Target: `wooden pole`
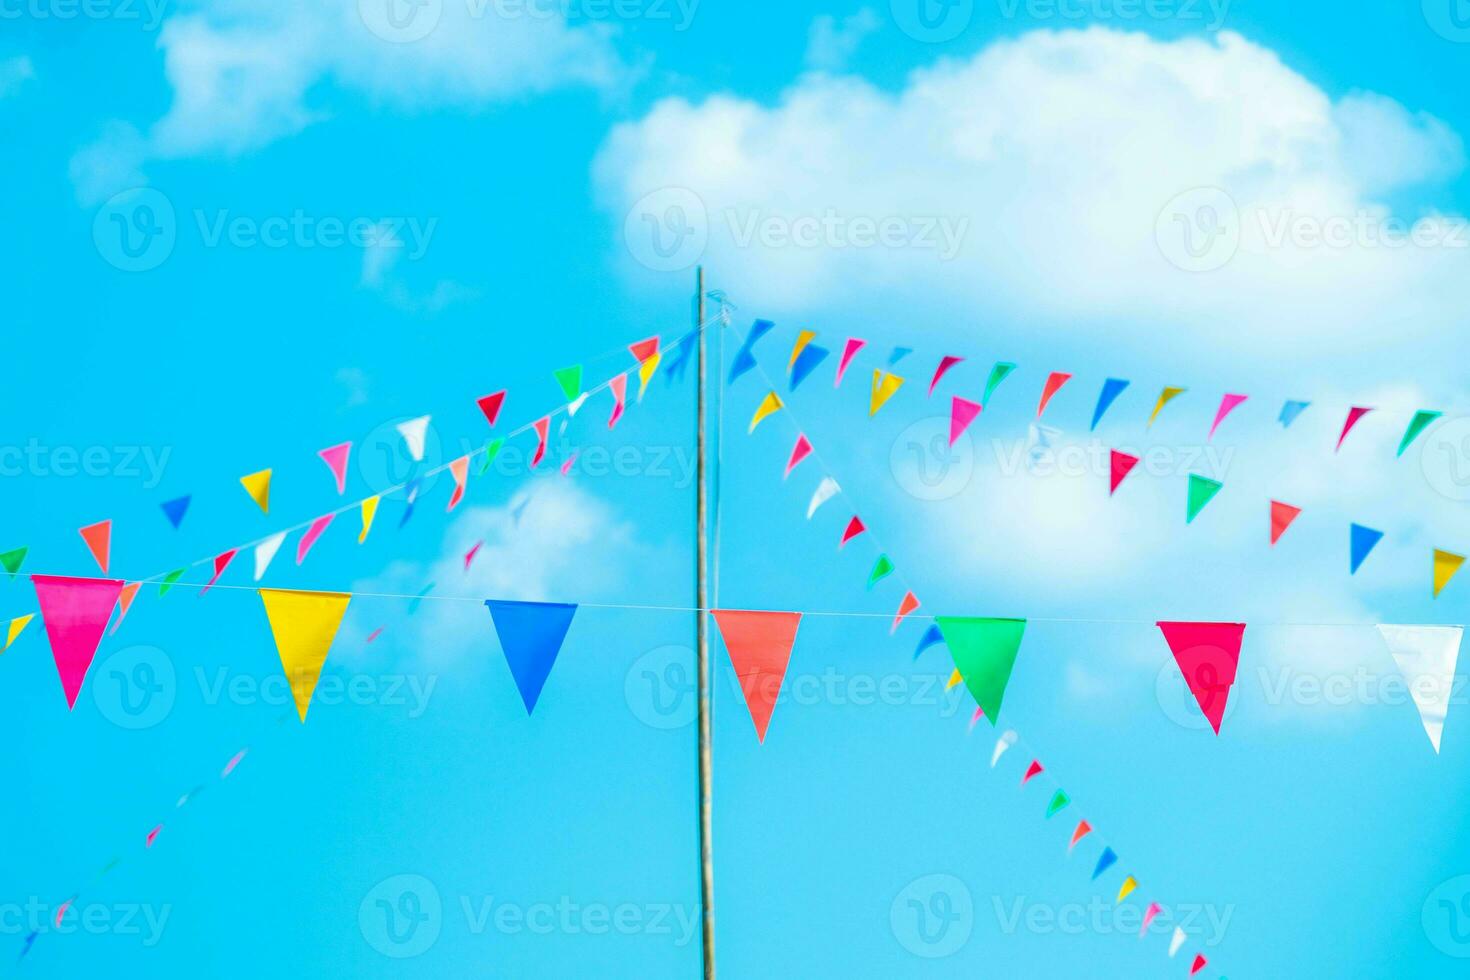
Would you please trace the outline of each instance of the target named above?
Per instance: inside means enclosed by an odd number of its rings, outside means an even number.
[[[696,272],[697,373],[698,377],[696,458],[697,472],[696,616],[698,731],[698,790],[702,925],[703,974],[706,980],[715,979],[713,858],[712,843],[712,756],[710,691],[711,677],[708,642],[708,585],[706,422],[707,355],[704,273],[701,265]]]

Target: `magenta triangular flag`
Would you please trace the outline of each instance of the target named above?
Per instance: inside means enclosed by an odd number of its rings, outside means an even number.
[[[319,455],[329,468],[335,478],[339,495],[345,491],[346,469],[352,445],[351,441],[319,450]]]
[[[783,479],[789,476],[793,469],[812,453],[812,445],[804,434],[799,434],[785,469]]]
[[[298,544],[296,563],[300,566],[317,540],[332,522],[335,516],[334,514],[326,514],[314,520],[303,535]]]
[[[1225,394],[1223,397],[1209,433],[1209,438],[1212,438],[1221,423],[1234,409],[1247,400],[1248,396],[1239,394]]]
[[[1351,407],[1340,435],[1335,451],[1340,449],[1347,436],[1361,419],[1374,409],[1368,407]]]
[[[846,342],[843,353],[840,358],[835,377],[834,387],[839,387],[846,372],[853,358],[860,349],[865,345],[865,341],[859,338],[849,338]]]
[[[1110,496],[1114,494],[1123,481],[1140,461],[1138,456],[1120,452],[1112,449],[1111,455]]]
[[[125,583],[119,580],[33,575],[32,580],[69,710],[73,707],[87,672],[92,662],[110,616]]]
[[[932,378],[928,391],[928,395],[932,396],[936,386],[949,370],[964,360],[962,357],[951,355],[946,355],[941,360]]]
[[[952,447],[982,410],[981,404],[956,396],[952,400],[952,407],[949,443]]]
[[[1245,624],[1221,623],[1162,622],[1157,624],[1171,650],[1191,692],[1218,736],[1231,687],[1235,680]]]

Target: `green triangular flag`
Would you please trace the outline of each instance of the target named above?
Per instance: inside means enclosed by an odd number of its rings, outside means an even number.
[[[894,571],[894,566],[886,554],[881,554],[878,558],[870,575],[867,588],[871,590],[876,583]]]
[[[1401,457],[1410,444],[1433,422],[1442,416],[1442,412],[1427,410],[1419,410],[1411,421],[1401,441],[1396,455]]]
[[[1196,475],[1190,473],[1189,480],[1187,515],[1187,523],[1192,522],[1205,506],[1209,503],[1222,487],[1221,482]]]
[[[981,405],[988,408],[988,399],[1001,382],[1016,368],[1016,364],[1008,362],[998,362],[993,368],[988,378]]]
[[[160,596],[165,595],[172,587],[186,572],[186,568],[179,568],[167,574],[160,586],[159,592]]]
[[[960,673],[968,689],[992,726],[996,725],[1003,697],[1013,669],[1026,623],[1026,619],[1009,619],[966,617],[937,617],[936,622],[950,651],[956,668]]]
[[[478,475],[482,476],[486,474],[503,446],[505,441],[504,437],[497,437],[487,442],[484,452],[484,458],[478,471]]]
[[[28,552],[28,546],[24,546],[0,554],[0,565],[3,565],[4,569],[13,576],[18,572],[22,565]]]
[[[583,367],[579,364],[556,370],[554,376],[561,388],[568,402],[574,401],[581,393]]]
[[[1059,789],[1055,793],[1047,807],[1046,818],[1049,819],[1067,806],[1070,802],[1069,796],[1063,791]]]

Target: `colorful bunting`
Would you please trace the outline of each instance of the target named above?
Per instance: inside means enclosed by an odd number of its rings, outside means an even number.
[[[868,579],[867,587],[870,592],[876,584],[894,571],[894,565],[886,554],[880,554],[877,559]]]
[[[1092,880],[1096,880],[1111,867],[1117,862],[1117,856],[1110,847],[1105,847],[1099,858],[1092,875]]]
[[[213,572],[211,577],[198,595],[204,595],[214,586],[237,554],[237,549],[230,549],[217,555],[213,560]]]
[[[427,430],[432,416],[425,415],[417,418],[407,420],[400,423],[395,427],[403,439],[411,459],[416,462],[422,462],[425,453]]]
[[[1148,427],[1152,426],[1163,408],[1178,395],[1186,392],[1188,388],[1180,387],[1166,386],[1162,391],[1148,421]]]
[[[949,439],[949,445],[953,446],[961,435],[966,431],[973,421],[982,411],[982,405],[955,395],[952,399],[951,420]]]
[[[1045,817],[1049,819],[1062,810],[1065,809],[1070,802],[1070,798],[1063,790],[1058,789],[1054,794],[1047,806]]]
[[[43,621],[52,649],[53,656],[69,710],[73,707],[124,583],[118,580],[32,575]]]
[[[550,421],[549,416],[545,416],[533,423],[533,429],[538,439],[538,443],[531,461],[531,468],[537,467],[543,459],[545,455],[549,433],[549,427]]]
[[[464,496],[468,477],[469,455],[464,455],[452,461],[449,465],[449,471],[455,484],[446,511],[452,511],[460,504]]]
[[[733,610],[712,610],[722,636],[757,732],[759,742],[763,742],[784,680],[801,617],[801,613]]]
[[[486,600],[485,604],[490,611],[496,633],[528,715],[532,713],[557,658],[577,609],[577,604],[496,600]]]
[[[798,434],[783,475],[783,480],[789,476],[793,469],[809,456],[812,451],[812,445],[803,434]]]
[[[654,336],[629,345],[628,349],[637,363],[642,364],[659,353],[659,336]]]
[[[484,415],[489,426],[495,426],[501,413],[506,395],[506,390],[499,391],[479,398],[476,403]]]
[[[1191,523],[1219,491],[1223,487],[1221,482],[1194,474],[1189,474],[1187,509],[1187,523]]]
[[[991,769],[995,768],[1003,754],[1016,744],[1019,735],[1013,730],[1007,730],[998,738],[992,754]]]
[[[912,591],[907,591],[902,599],[890,629],[890,635],[894,634],[903,620],[910,614],[920,607],[920,603]]]
[[[179,529],[191,501],[191,497],[187,495],[163,502],[160,506],[168,520],[175,530]]]
[[[1384,532],[1352,522],[1350,529],[1350,574],[1356,574],[1365,559],[1384,536]]]
[[[349,441],[320,450],[318,455],[328,467],[334,477],[339,495],[345,492],[346,470],[351,451],[352,443]]]
[[[0,566],[13,577],[18,573],[23,564],[28,552],[28,545],[0,553]]]
[[[1043,772],[1044,768],[1038,761],[1033,759],[1022,778],[1021,785],[1025,785],[1032,779]]]
[[[875,370],[873,376],[873,380],[870,398],[870,417],[874,416],[878,411],[897,391],[903,384],[905,379],[883,371]]]
[[[1004,694],[1012,673],[1024,632],[1027,620],[971,617],[941,617],[935,618],[957,668],[971,694],[993,725],[997,722]]]
[[[1045,383],[1035,418],[1039,421],[1051,400],[1072,377],[1071,373],[1057,372],[1052,372]]]
[[[834,388],[840,387],[843,378],[853,358],[866,342],[858,338],[849,338],[845,344],[836,373],[834,384]]]
[[[107,572],[110,559],[110,540],[112,523],[110,519],[80,528],[79,533],[83,538],[92,556],[105,576]]]
[[[0,646],[0,653],[8,649],[21,634],[34,617],[34,614],[26,614],[12,619],[9,621],[3,646]]]
[[[946,354],[941,360],[932,378],[928,391],[928,396],[932,396],[936,386],[945,375],[956,365],[963,362],[964,358]]]
[[[240,483],[251,498],[264,513],[269,513],[269,497],[272,469],[265,469],[240,478]]]
[[[335,514],[327,514],[314,519],[299,541],[296,556],[296,564],[300,566],[311,549],[334,519]]]
[[[363,500],[360,508],[362,525],[358,540],[360,544],[365,542],[375,517],[380,500],[379,496],[375,495]]]
[[[737,379],[757,366],[753,352],[754,345],[776,325],[771,321],[758,319],[754,323],[732,361],[727,384],[733,384]]]
[[[558,369],[552,373],[568,403],[574,400],[581,394],[583,370],[582,365],[578,364]]]
[[[1350,410],[1341,432],[1335,451],[1340,451],[1341,446],[1348,435],[1363,417],[1374,409],[1367,407],[1360,407],[1354,406]]]
[[[259,591],[287,681],[290,686],[300,719],[304,724],[316,684],[351,597],[348,593],[262,589]]]
[[[1209,439],[1211,439],[1222,422],[1234,409],[1247,400],[1249,396],[1238,394],[1224,394],[1209,433]]]
[[[1129,385],[1127,380],[1110,378],[1105,381],[1091,421],[1090,431],[1094,431],[1104,415],[1116,400]]]
[[[748,434],[753,433],[760,422],[783,407],[783,403],[779,397],[774,391],[770,391],[762,401],[753,416],[748,428]]]
[[[812,497],[807,510],[807,519],[810,520],[821,506],[834,497],[841,490],[837,482],[830,477],[824,477],[820,482]]]
[[[1457,661],[1463,636],[1463,626],[1425,626],[1379,625],[1378,629],[1405,680],[1421,716],[1421,721],[1436,754],[1440,752],[1442,733],[1455,683]]]
[[[790,373],[790,390],[794,391],[830,354],[829,349],[813,344],[803,350],[792,365]]]
[[[1301,514],[1301,508],[1272,499],[1270,509],[1270,542],[1273,547],[1294,521]]]
[[[852,539],[864,532],[866,528],[859,516],[854,515],[850,520],[843,534],[839,543],[839,550]]]
[[[1396,456],[1401,457],[1405,451],[1423,432],[1427,427],[1442,416],[1441,411],[1421,410],[1416,412],[1399,444]]]
[[[1156,624],[1161,631],[1191,692],[1215,733],[1219,734],[1230,691],[1236,679],[1240,651],[1245,624],[1195,622],[1160,622]]]
[[[1438,549],[1433,550],[1433,595],[1436,599],[1449,582],[1464,564],[1466,556],[1448,552]]]
[[[915,662],[921,654],[927,649],[943,642],[943,636],[937,624],[931,623],[922,636],[914,652],[913,658]]]
[[[624,413],[625,405],[627,378],[627,374],[619,374],[610,380],[609,389],[613,395],[615,403],[607,423],[609,429],[614,428]]]
[[[1302,401],[1287,401],[1283,406],[1278,419],[1283,428],[1289,428],[1299,415],[1309,406],[1310,402]]]
[[[793,369],[799,358],[805,349],[816,336],[818,332],[810,330],[803,330],[798,332],[797,338],[792,350],[788,365],[788,371]]]
[[[1125,879],[1117,895],[1116,902],[1120,903],[1126,899],[1137,887],[1137,881],[1132,875],[1128,875]]]
[[[1132,471],[1140,461],[1140,457],[1112,449],[1110,467],[1110,496],[1114,495],[1123,481]]]
[[[1087,820],[1080,820],[1075,829],[1070,841],[1068,850],[1070,855],[1080,841],[1092,832],[1092,828],[1090,824]]]

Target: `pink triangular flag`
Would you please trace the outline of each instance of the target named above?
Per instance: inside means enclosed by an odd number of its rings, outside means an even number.
[[[834,387],[840,387],[843,377],[856,353],[865,345],[865,341],[858,338],[849,338],[846,342],[844,350],[840,358],[835,377]]]
[[[73,706],[124,584],[122,580],[115,580],[33,575],[32,580],[69,710]]]
[[[1053,372],[1048,377],[1039,403],[1036,417],[1039,421],[1053,396],[1072,378],[1071,373]]]
[[[310,525],[298,543],[296,562],[300,566],[308,553],[322,534],[332,522],[335,516],[334,514],[328,514],[317,518]]]
[[[1142,938],[1147,932],[1154,919],[1163,911],[1161,906],[1156,903],[1150,903],[1145,913],[1139,936]]]
[[[615,376],[609,381],[609,388],[615,399],[615,404],[608,421],[609,429],[613,428],[621,418],[624,412],[626,395],[627,377],[626,373]]]
[[[152,847],[164,825],[160,824],[149,831],[145,839],[145,849]]]
[[[920,602],[910,590],[903,598],[891,626],[890,634],[894,634],[904,618],[915,610],[919,608]]]
[[[1239,394],[1225,394],[1218,409],[1209,433],[1211,439],[1222,422],[1235,408],[1248,399],[1248,396]]]
[[[970,720],[967,732],[972,732],[978,721],[984,717],[984,712],[983,708],[977,707]]]
[[[928,395],[932,396],[935,388],[939,382],[949,370],[964,360],[964,358],[951,355],[945,355],[941,360],[931,381],[928,391]]]
[[[952,447],[958,439],[982,411],[982,406],[978,403],[956,396],[952,400],[951,422],[949,439],[949,443]]]
[[[1231,689],[1236,677],[1245,623],[1157,622],[1191,692],[1218,736]]]
[[[211,587],[216,583],[237,553],[237,549],[229,549],[215,557],[213,575],[200,592],[201,596],[208,592]]]
[[[339,494],[345,493],[346,469],[352,445],[350,441],[318,451],[319,455],[329,468],[335,478]]]
[[[543,460],[546,450],[549,431],[549,416],[540,419],[533,423],[533,428],[538,438],[538,444],[531,461],[531,467],[535,468]]]
[[[477,399],[477,403],[485,416],[489,425],[493,427],[497,421],[503,405],[506,394],[505,389]]]
[[[839,548],[843,547],[848,541],[861,534],[866,530],[865,526],[860,517],[854,515],[847,526],[839,543]]]
[[[799,434],[785,469],[783,479],[789,476],[793,469],[811,454],[812,446],[803,433]]]
[[[1044,771],[1044,767],[1040,764],[1038,760],[1033,760],[1028,767],[1021,781],[1021,785],[1024,785],[1037,775]]]
[[[577,457],[578,453],[574,450],[563,462],[560,468],[560,472],[562,476],[568,475]]]
[[[449,465],[449,470],[455,483],[446,511],[453,511],[462,500],[465,492],[468,474],[469,456],[465,455],[453,460]]]
[[[116,633],[127,613],[142,583],[133,582],[124,586],[120,593],[118,601],[118,615],[108,635],[112,635]]]
[[[465,573],[468,572],[473,561],[483,545],[483,540],[476,542],[466,553],[463,560]]]
[[[92,555],[104,574],[107,573],[110,561],[110,538],[112,522],[110,519],[80,528],[79,531]]]
[[[1112,449],[1111,454],[1110,495],[1114,494],[1123,481],[1140,461],[1139,457]]]
[[[1350,410],[1339,438],[1335,451],[1340,450],[1342,444],[1349,433],[1364,416],[1373,410],[1371,407],[1360,407],[1354,406]]]

